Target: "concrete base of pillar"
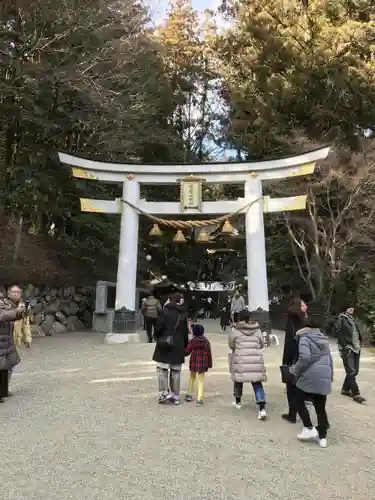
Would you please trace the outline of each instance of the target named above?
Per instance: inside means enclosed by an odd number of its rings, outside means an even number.
[[[105,337],[105,341],[104,339],[105,344],[114,344],[135,343],[140,342],[140,333],[108,333]]]

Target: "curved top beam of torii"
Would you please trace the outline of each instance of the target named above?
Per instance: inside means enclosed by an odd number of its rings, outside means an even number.
[[[91,160],[60,152],[58,153],[61,163],[72,166],[73,176],[79,178],[97,180],[108,182],[122,182],[130,175],[134,175],[140,183],[149,184],[163,184],[176,182],[183,176],[192,175],[207,177],[206,181],[214,183],[237,183],[245,180],[250,176],[256,177],[260,180],[285,178],[311,174],[314,170],[316,161],[325,159],[328,155],[330,147],[324,147],[301,155],[280,159],[255,162],[243,162],[192,164],[159,165],[155,164],[121,164]]]

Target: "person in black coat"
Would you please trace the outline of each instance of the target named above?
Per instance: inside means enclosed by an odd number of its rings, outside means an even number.
[[[222,305],[220,311],[220,322],[221,332],[225,332],[227,328],[230,324],[231,317],[230,308],[230,303],[229,301],[223,304]]]
[[[296,338],[296,332],[304,327],[304,320],[307,315],[307,306],[301,298],[295,296],[292,300],[289,306],[288,313],[283,353],[282,365],[287,366],[291,366],[295,364],[298,358],[298,344]],[[287,413],[282,415],[282,418],[292,423],[296,423],[297,409],[297,401],[296,396],[297,392],[296,387],[293,383],[286,383],[286,389],[289,409]]]
[[[184,351],[188,344],[189,339],[188,320],[185,309],[181,303],[181,298],[180,294],[176,294],[171,297],[170,303],[166,304],[157,322],[155,333],[156,344],[152,360],[157,362],[157,371],[159,391],[159,403],[171,402],[177,405],[180,403],[180,378],[182,365],[185,359]],[[168,337],[172,339],[171,346],[165,342]]]
[[[25,312],[25,307],[23,304],[11,309],[5,310],[0,310],[0,403],[3,403],[5,398],[9,396],[9,384],[8,371],[20,362],[20,358],[16,347],[14,343],[13,332],[13,322],[21,318]]]

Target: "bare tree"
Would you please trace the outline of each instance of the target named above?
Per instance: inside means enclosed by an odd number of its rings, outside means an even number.
[[[313,179],[304,182],[308,197],[307,210],[296,215],[292,213],[285,213],[283,218],[300,278],[304,281],[314,299],[320,296],[324,293],[328,294],[328,308],[331,295],[337,281],[346,273],[352,273],[368,259],[375,251],[375,234],[373,227],[375,220],[375,153],[373,141],[369,141],[361,154],[350,154],[345,151],[334,151],[325,163],[320,165],[319,171]],[[297,190],[301,190],[300,184]]]

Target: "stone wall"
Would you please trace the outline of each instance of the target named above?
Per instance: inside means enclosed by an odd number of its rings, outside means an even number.
[[[34,286],[29,284],[25,286],[21,286],[23,299],[30,301],[30,313],[32,336],[49,336],[69,332],[76,332],[80,331],[91,330],[95,296],[95,287],[73,287],[75,286],[55,288],[44,286]],[[5,296],[5,289],[0,286],[0,294]]]

